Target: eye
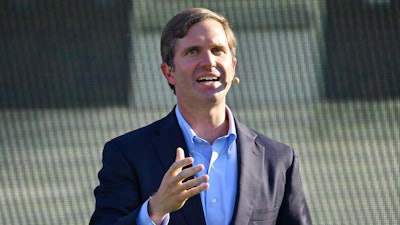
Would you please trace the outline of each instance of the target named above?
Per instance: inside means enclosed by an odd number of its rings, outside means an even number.
[[[217,55],[219,55],[223,53],[225,53],[225,49],[222,47],[214,47],[212,50],[213,53]]]
[[[199,53],[199,49],[195,47],[191,48],[189,48],[186,52],[187,55],[197,55]]]

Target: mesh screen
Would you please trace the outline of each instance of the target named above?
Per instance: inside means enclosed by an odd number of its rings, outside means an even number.
[[[0,7],[0,224],[87,224],[94,209],[93,189],[98,185],[97,173],[101,166],[102,145],[109,139],[147,124],[163,116],[173,108],[176,100],[160,71],[159,39],[162,28],[170,17],[187,7],[202,6],[220,12],[230,20],[238,42],[237,56],[238,60],[237,73],[241,80],[240,84],[232,86],[227,103],[239,120],[273,138],[293,146],[299,154],[302,180],[314,224],[398,224],[400,220],[399,185],[400,131],[400,46],[398,40],[400,36],[400,7],[396,1],[385,0],[315,0],[189,1],[68,0],[13,1],[2,0]]]

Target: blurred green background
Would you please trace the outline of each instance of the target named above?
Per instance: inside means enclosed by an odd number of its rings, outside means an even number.
[[[271,137],[293,146],[299,154],[302,179],[314,224],[398,224],[400,220],[399,186],[400,130],[400,47],[397,40],[400,34],[400,5],[393,1],[364,0],[244,1],[188,1],[69,0],[16,1],[6,0],[0,3],[0,224],[87,224],[94,207],[93,189],[98,185],[97,173],[101,166],[102,147],[109,139],[152,122],[168,113],[174,105],[174,96],[160,72],[159,39],[162,27],[172,15],[187,7],[202,6],[218,11],[230,20],[238,41],[238,75],[242,82],[232,87],[228,102],[238,119]]]

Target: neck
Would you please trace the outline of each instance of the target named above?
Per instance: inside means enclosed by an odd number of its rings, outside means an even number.
[[[229,127],[229,120],[226,111],[225,105],[218,106],[207,109],[194,109],[183,107],[179,105],[180,111],[185,119],[194,131],[196,135],[212,144],[217,138],[227,134]]]

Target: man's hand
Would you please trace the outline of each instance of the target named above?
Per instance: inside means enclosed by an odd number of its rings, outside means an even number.
[[[153,195],[149,202],[148,208],[148,212],[153,222],[160,224],[166,214],[180,209],[188,199],[196,195],[205,190],[209,187],[209,184],[204,182],[208,181],[208,175],[204,175],[193,179],[186,180],[204,169],[204,165],[197,165],[183,169],[184,167],[192,164],[194,160],[192,157],[185,158],[183,148],[177,148],[176,157],[175,161],[171,166],[164,176],[158,191]]]

